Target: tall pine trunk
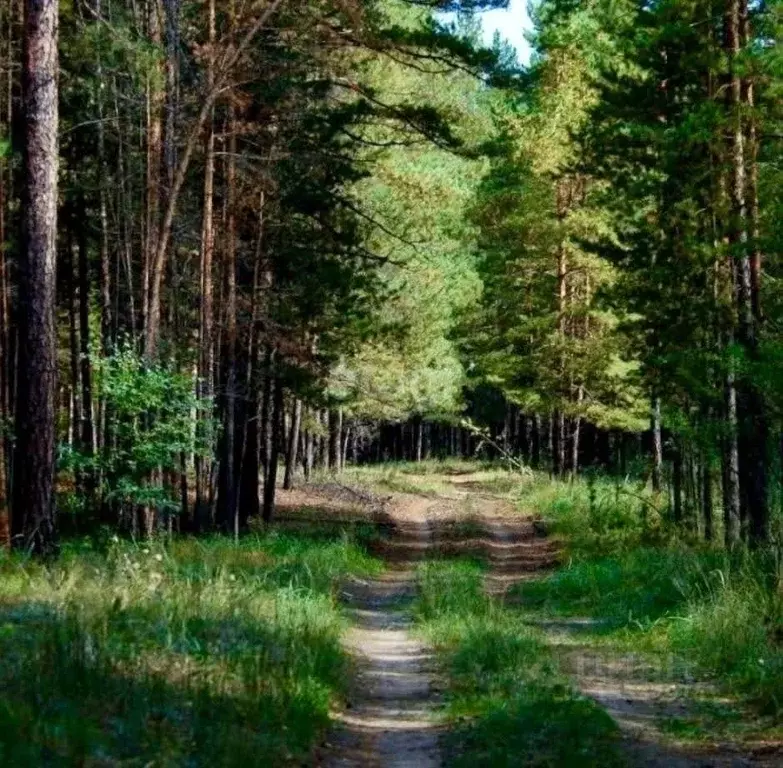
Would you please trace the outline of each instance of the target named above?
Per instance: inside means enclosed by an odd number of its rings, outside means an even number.
[[[275,379],[272,383],[273,396],[272,411],[272,432],[270,452],[265,476],[262,517],[265,522],[271,522],[274,514],[278,463],[279,457],[279,448],[282,438],[284,395],[283,385],[281,379]]]
[[[16,451],[12,529],[14,543],[19,547],[41,554],[54,553],[57,544],[54,502],[55,440],[57,361],[55,318],[58,145],[58,0],[26,0],[24,22],[23,86],[24,136],[23,170],[24,176],[22,208],[23,237],[19,271],[20,322],[19,327],[19,381],[16,420]]]
[[[341,448],[342,426],[342,412],[340,408],[336,408],[328,410],[328,428],[329,432],[328,439],[329,467],[336,475],[341,471]]]
[[[223,351],[226,369],[224,389],[224,431],[222,460],[224,484],[221,506],[221,516],[224,528],[238,534],[237,496],[236,437],[237,351],[236,225],[236,130],[234,108],[230,105],[228,117],[229,142],[226,169],[227,198],[226,203],[226,237],[225,258],[226,300],[226,329]]]
[[[90,354],[90,333],[89,320],[90,298],[90,282],[88,258],[88,247],[84,227],[80,227],[78,239],[79,326],[80,353],[81,413],[80,435],[81,449],[87,456],[92,456],[95,449],[95,435],[93,413],[92,374]],[[85,475],[88,493],[94,491],[94,476],[90,470]],[[79,209],[83,222],[86,218],[86,207],[82,199]]]
[[[0,417],[5,422],[10,418],[9,377],[9,348],[8,273],[7,250],[8,240],[9,204],[13,197],[13,175],[10,163],[0,155]],[[5,50],[7,66],[7,76],[3,84],[3,99],[0,117],[3,135],[10,138],[13,115],[13,69],[11,65],[14,59],[13,32],[13,9],[10,3],[4,14],[0,13],[0,18],[4,22],[3,31],[6,35],[7,49]],[[5,435],[0,435],[0,547],[10,547],[9,480],[9,438]]]
[[[421,462],[423,453],[424,431],[424,424],[421,416],[417,416],[414,420],[415,440],[415,455],[414,457],[416,462]]]
[[[530,460],[531,466],[535,469],[539,469],[541,462],[541,419],[538,414],[534,414],[531,421],[530,446]]]
[[[267,471],[271,455],[273,403],[274,389],[274,381],[272,372],[273,356],[273,351],[268,345],[265,354],[263,370],[263,387],[260,418],[260,458],[263,469]]]
[[[158,249],[160,234],[160,204],[163,187],[161,175],[163,156],[163,127],[162,116],[165,100],[165,93],[160,84],[164,79],[159,63],[156,63],[154,72],[148,75],[147,85],[146,146],[147,151],[146,166],[145,233],[145,242],[142,273],[142,314],[144,319],[145,335],[157,337],[159,326],[159,314],[151,306],[151,288],[156,279],[155,274],[157,267],[155,255]],[[163,43],[160,0],[148,0],[147,15],[147,29],[151,44],[160,50]],[[145,352],[150,358],[155,350],[148,344]]]
[[[264,196],[262,192],[259,208],[258,230],[253,277],[250,323],[248,331],[247,350],[247,369],[245,378],[246,400],[246,409],[239,483],[240,483],[238,504],[240,528],[245,529],[249,519],[257,516],[260,512],[259,493],[260,458],[260,432],[259,425],[262,387],[260,367],[261,359],[261,340],[259,316],[261,312],[262,304],[269,297],[262,296],[260,283],[264,266]]]
[[[722,462],[722,484],[724,519],[724,534],[725,546],[729,549],[735,548],[741,539],[742,517],[740,498],[738,429],[737,420],[737,402],[734,372],[730,370],[726,377],[724,393],[726,433],[723,439]]]
[[[68,442],[72,448],[80,449],[81,431],[81,413],[79,349],[78,315],[77,300],[78,286],[74,256],[74,231],[76,227],[75,216],[68,217],[68,227],[65,247],[63,251],[61,275],[61,280],[67,294],[69,355],[70,391],[69,401]],[[81,473],[77,473],[76,482],[81,493]]]
[[[682,445],[682,441],[678,436],[674,441],[672,461],[672,509],[673,519],[676,524],[680,524],[683,520],[683,485],[684,461]]]
[[[663,450],[661,420],[661,401],[658,395],[652,397],[651,414],[652,454],[652,469],[651,473],[652,489],[655,494],[659,494],[662,488],[663,468]]]
[[[309,481],[311,477],[314,466],[315,441],[312,429],[309,425],[304,435],[304,459],[303,466],[305,479]],[[308,410],[308,424],[312,423],[314,417],[312,411]]]
[[[708,541],[712,541],[714,534],[713,511],[713,474],[709,453],[704,450],[701,457],[702,463],[702,472],[701,476],[702,486],[702,509],[704,524],[704,538]]]
[[[213,296],[214,212],[215,137],[214,124],[214,108],[208,118],[205,156],[200,257],[200,294],[198,387],[200,398],[205,405],[200,409],[198,428],[203,438],[207,437],[203,425],[206,419],[211,419],[214,412],[212,401],[214,390]],[[199,456],[196,461],[195,476],[196,507],[194,517],[197,530],[203,530],[206,525],[208,516],[209,480],[211,476],[211,459]],[[215,0],[208,0],[208,40],[210,50],[207,61],[207,84],[210,89],[214,86],[214,48],[216,33]]]
[[[754,292],[752,260],[748,239],[746,128],[744,114],[748,106],[744,98],[741,73],[741,58],[743,50],[743,25],[747,15],[747,0],[727,0],[724,29],[726,50],[729,63],[729,80],[727,92],[728,118],[730,123],[729,150],[731,172],[730,185],[729,239],[736,263],[736,278],[735,291],[737,316],[738,340],[752,361],[757,355],[758,341],[758,325],[754,312]],[[766,458],[767,424],[763,398],[757,384],[746,376],[737,382],[737,411],[740,499],[742,514],[749,522],[748,531],[750,539],[755,543],[765,541],[769,534],[769,518],[767,494]]]
[[[298,398],[294,399],[287,445],[285,471],[283,488],[289,490],[293,488],[293,479],[297,460],[299,439],[302,411],[302,401]]]

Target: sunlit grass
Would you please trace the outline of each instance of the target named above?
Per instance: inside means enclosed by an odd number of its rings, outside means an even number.
[[[528,611],[543,615],[588,616],[599,620],[597,631],[603,644],[614,642],[618,647],[678,658],[676,669],[688,668],[690,674],[715,683],[722,688],[755,704],[761,712],[774,715],[783,712],[783,597],[779,569],[771,553],[729,555],[725,551],[692,544],[671,542],[648,546],[631,543],[637,535],[643,540],[643,523],[629,524],[629,531],[605,539],[605,556],[595,554],[592,547],[583,544],[592,537],[583,530],[565,543],[575,555],[564,567],[541,579],[521,585],[517,591]]]
[[[442,649],[461,649],[476,662],[475,670],[516,669],[497,628],[511,623],[514,639],[526,638],[523,620],[546,616],[590,617],[597,621],[580,630],[581,641],[598,644],[608,653],[631,651],[660,660],[660,673],[711,682],[741,705],[748,704],[774,720],[783,712],[783,578],[779,558],[771,552],[730,556],[716,545],[709,546],[692,534],[684,535],[670,524],[658,498],[635,482],[603,477],[582,478],[568,484],[535,472],[523,477],[506,472],[496,474],[495,492],[513,501],[521,513],[541,517],[564,549],[563,566],[548,576],[518,587],[524,612],[515,615],[497,608],[480,594],[481,566],[470,563],[441,563],[422,569],[419,617],[430,637]],[[720,717],[710,717],[711,728],[726,727]],[[475,683],[467,675],[454,677],[469,687]],[[670,728],[688,734],[689,726],[675,723]],[[540,647],[546,643],[544,635],[536,635]],[[449,656],[454,673],[457,655]]]
[[[114,542],[104,551],[68,546],[60,562],[50,567],[8,558],[0,564],[0,761],[3,765],[92,764],[231,765],[302,763],[328,722],[329,707],[342,693],[346,678],[346,659],[338,643],[343,622],[332,595],[337,581],[349,574],[371,574],[380,568],[348,534],[302,536],[268,534],[234,543],[226,539],[185,540],[148,545]]]
[[[459,488],[459,478],[469,475],[474,482],[482,486],[486,492],[505,493],[519,482],[520,476],[514,473],[510,473],[506,467],[496,462],[481,462],[464,459],[432,459],[419,462],[396,462],[347,468],[340,476],[342,482],[366,486],[380,492],[429,494],[427,495],[453,495],[455,488]]]
[[[413,474],[407,471],[405,465],[397,464],[385,464],[348,468],[340,476],[341,482],[366,487],[378,493],[444,494],[448,492],[448,484],[444,479],[433,473],[427,473]]]
[[[447,745],[449,766],[612,766],[621,764],[616,724],[596,704],[578,694],[561,674],[542,634],[525,624],[521,615],[488,598],[483,591],[481,565],[464,561],[442,561],[424,564],[419,571],[420,594],[414,606],[421,634],[434,645],[447,677],[448,716],[453,728]]]

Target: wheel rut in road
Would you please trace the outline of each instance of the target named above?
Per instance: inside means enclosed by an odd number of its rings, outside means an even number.
[[[485,583],[487,591],[494,596],[504,596],[508,588],[553,561],[553,552],[529,518],[521,519],[509,504],[493,498],[476,498],[469,492],[450,497],[429,497],[412,494],[397,494],[388,500],[381,515],[390,535],[377,549],[390,568],[381,578],[354,582],[344,585],[340,595],[352,624],[342,642],[353,660],[353,674],[346,707],[336,715],[336,723],[327,738],[318,763],[326,768],[432,768],[443,765],[441,701],[439,682],[432,649],[411,633],[412,619],[407,608],[416,591],[416,563],[435,555],[477,554],[487,558],[489,565]],[[459,516],[468,497],[472,505],[470,534],[460,533]]]
[[[344,585],[341,596],[352,625],[344,636],[343,644],[355,663],[346,708],[336,716],[337,723],[328,736],[320,764],[329,768],[355,767],[380,768],[434,768],[441,765],[440,734],[442,728],[438,712],[440,702],[431,648],[410,633],[412,621],[406,606],[415,594],[415,564],[427,551],[432,539],[432,532],[426,516],[427,503],[413,500],[395,515],[394,537],[396,556],[388,572],[378,578]]]
[[[488,562],[484,585],[489,595],[508,603],[516,597],[510,588],[523,581],[539,577],[558,563],[558,547],[534,517],[520,515],[509,502],[485,492],[467,477],[449,478],[451,486],[445,495],[397,494],[385,498],[382,511],[374,510],[373,519],[391,534],[377,549],[390,568],[379,578],[345,585],[342,598],[352,625],[342,641],[355,662],[348,700],[315,763],[325,767],[426,768],[444,765],[443,740],[445,726],[440,716],[441,688],[431,648],[411,634],[412,619],[405,607],[416,594],[415,569],[418,562],[432,556],[477,555]],[[781,765],[779,744],[744,745],[731,743],[695,746],[670,743],[654,726],[655,714],[687,713],[688,706],[677,693],[690,687],[647,681],[642,670],[629,679],[629,661],[611,650],[597,661],[579,642],[578,633],[593,622],[576,618],[565,621],[535,622],[564,661],[565,667],[582,693],[603,707],[619,725],[629,766],[695,768]],[[611,673],[619,667],[619,678]]]

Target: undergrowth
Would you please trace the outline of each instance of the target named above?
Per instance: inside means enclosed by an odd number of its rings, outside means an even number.
[[[234,543],[224,538],[138,545],[114,540],[100,552],[87,545],[68,544],[58,564],[48,566],[7,557],[0,564],[0,764],[21,766],[105,764],[223,766],[259,764],[301,764],[327,723],[330,704],[343,692],[346,661],[338,641],[342,623],[332,595],[336,580],[350,573],[370,574],[380,567],[347,535],[280,535],[271,533]]]
[[[483,591],[481,565],[464,561],[438,561],[425,564],[419,570],[419,595],[413,608],[423,635],[435,647],[448,678],[448,717],[452,725],[448,750],[448,764],[456,766],[610,766],[623,764],[619,751],[617,726],[600,707],[577,693],[558,670],[557,665],[541,634],[524,624],[520,614],[488,599]]]
[[[604,480],[567,484],[539,481],[519,496],[521,509],[538,512],[548,523],[551,531],[563,541],[566,565],[544,579],[521,585],[518,590],[527,607],[544,614],[589,616],[601,620],[605,637],[622,646],[677,660],[667,666],[713,681],[757,706],[761,712],[775,716],[783,713],[783,575],[779,556],[770,551],[730,555],[715,545],[709,546],[692,535],[677,534],[656,509],[649,494]]]
[[[537,473],[516,483],[509,495],[522,511],[534,513],[548,524],[550,532],[561,539],[568,555],[580,558],[627,550],[644,545],[666,545],[676,538],[667,521],[666,511],[649,491],[635,482],[590,475],[568,482],[552,479],[542,473]]]

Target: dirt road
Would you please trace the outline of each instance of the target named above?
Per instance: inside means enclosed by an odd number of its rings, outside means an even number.
[[[378,549],[390,568],[382,578],[345,585],[341,595],[352,623],[343,641],[355,664],[348,707],[337,715],[337,725],[329,735],[320,760],[324,767],[433,768],[443,764],[439,740],[443,727],[438,711],[441,703],[432,650],[410,634],[411,619],[405,607],[415,593],[415,568],[418,561],[436,554],[483,553],[490,563],[485,587],[494,595],[502,595],[511,585],[553,561],[553,551],[529,519],[521,519],[509,504],[489,497],[482,499],[474,492],[455,483],[452,492],[436,498],[411,494],[395,494],[385,500],[381,514],[389,535]]]
[[[487,491],[479,477],[469,474],[440,477],[441,492],[388,494],[372,506],[372,517],[388,534],[377,550],[389,567],[381,578],[344,585],[341,596],[351,625],[344,637],[344,646],[355,662],[347,706],[335,715],[336,722],[315,762],[325,768],[427,768],[444,765],[441,741],[445,728],[440,712],[442,701],[433,651],[411,633],[412,620],[406,608],[415,593],[415,568],[420,560],[437,555],[478,554],[488,561],[485,588],[491,596],[504,600],[510,587],[556,565],[558,549],[534,517],[522,515],[509,502]],[[597,658],[593,649],[581,642],[579,633],[590,630],[590,620],[573,619],[540,623],[539,627],[559,654],[576,687],[604,708],[619,725],[629,765],[648,768],[778,766],[780,753],[774,744],[749,751],[738,744],[676,745],[659,730],[658,724],[668,716],[688,714],[682,698],[689,684],[664,684],[644,674],[644,665],[611,651]],[[339,514],[339,506],[332,488],[323,504],[316,498],[307,499],[310,508],[321,506]],[[354,513],[363,506],[348,495]]]

